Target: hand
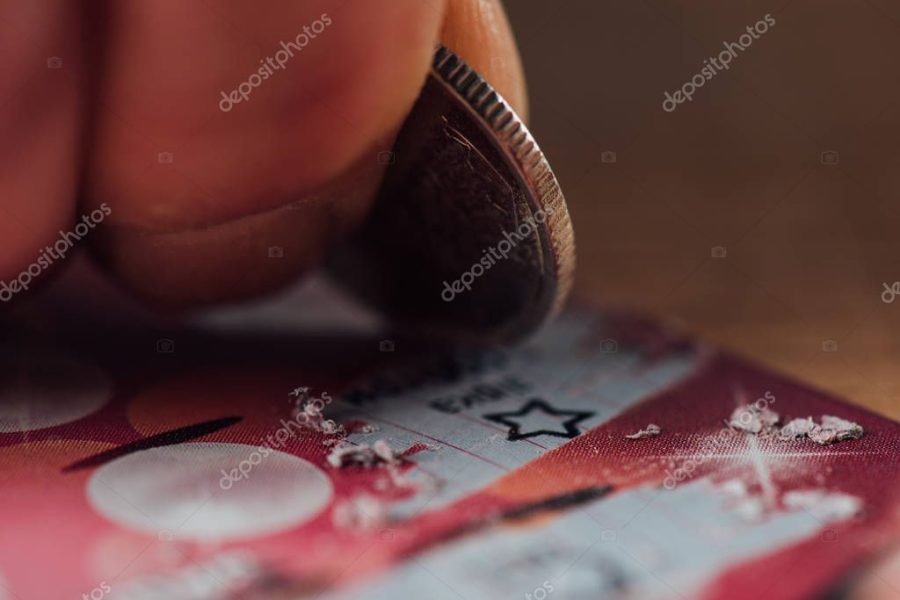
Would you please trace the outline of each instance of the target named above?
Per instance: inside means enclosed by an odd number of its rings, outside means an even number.
[[[252,297],[291,282],[314,267],[326,251],[366,215],[384,168],[378,153],[389,149],[425,78],[438,39],[480,71],[524,115],[524,83],[513,37],[499,0],[110,0],[99,4],[59,1],[0,0],[0,106],[0,240],[0,281],[11,282],[30,269],[29,288],[49,279],[48,271],[64,261],[63,253],[47,253],[61,237],[82,222],[93,227],[75,246],[86,246],[114,277],[143,298],[165,306],[188,307]],[[269,247],[282,249],[282,258],[269,258]]]

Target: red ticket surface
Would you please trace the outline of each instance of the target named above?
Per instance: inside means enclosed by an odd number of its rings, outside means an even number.
[[[484,352],[449,352],[382,337],[350,318],[342,334],[301,322],[268,329],[261,324],[280,323],[277,307],[250,314],[225,314],[189,328],[104,331],[100,322],[74,328],[51,346],[20,341],[5,352],[0,427],[0,498],[5,522],[0,531],[0,598],[29,600],[63,598],[444,598],[804,598],[856,593],[888,598],[898,593],[896,576],[882,566],[896,560],[900,530],[900,425],[730,355],[689,341],[643,320],[574,309],[522,348]],[[861,426],[863,435],[822,446],[807,437],[787,438],[779,428],[795,418],[835,416]],[[391,460],[335,467],[328,459],[337,443],[368,450],[377,441],[393,451]],[[294,412],[299,395],[323,399],[324,414],[346,430],[346,436],[313,429]],[[728,423],[736,409],[753,405],[778,414],[778,426],[754,433]],[[653,423],[659,434],[635,435]]]

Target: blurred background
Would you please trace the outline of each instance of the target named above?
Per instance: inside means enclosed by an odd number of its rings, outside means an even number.
[[[559,3],[507,2],[529,83],[531,128],[557,172],[573,215],[579,259],[576,295],[589,301],[636,308],[674,319],[705,338],[889,416],[900,419],[900,302],[883,302],[884,286],[900,280],[900,52],[900,4],[886,0],[813,0],[676,2],[671,0],[582,0]],[[665,92],[674,93],[715,56],[768,13],[776,23],[672,113],[662,109]]]

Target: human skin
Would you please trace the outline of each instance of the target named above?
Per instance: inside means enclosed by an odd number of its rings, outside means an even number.
[[[423,84],[436,42],[445,44],[482,72],[522,115],[526,112],[524,81],[513,37],[499,0],[227,0],[116,0],[85,4],[62,0],[0,0],[0,169],[0,240],[0,280],[9,282],[84,216],[105,203],[111,214],[81,242],[112,277],[149,303],[180,309],[240,300],[268,292],[301,278],[321,261],[326,252],[365,217],[385,167],[377,155],[388,148]],[[282,41],[291,41],[325,13],[332,23],[228,112],[219,109],[220,94],[234,90],[280,49]],[[270,246],[283,247],[283,257],[272,261],[266,252]],[[61,58],[61,68],[47,68],[50,56]]]

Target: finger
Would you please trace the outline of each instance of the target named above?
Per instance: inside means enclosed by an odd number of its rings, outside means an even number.
[[[7,302],[15,294],[40,282],[44,272],[59,260],[59,250],[72,250],[54,245],[62,231],[70,228],[75,212],[75,190],[77,185],[84,87],[81,22],[76,3],[61,1],[55,2],[0,2],[0,109],[0,237],[3,247],[0,257],[0,299]]]
[[[97,249],[105,264],[132,289],[161,303],[187,305],[247,297],[288,282],[317,262],[326,248],[362,217],[376,190],[383,167],[378,160],[378,150],[387,148],[420,89],[437,39],[443,7],[439,0],[385,0],[361,2],[304,1],[204,3],[167,0],[152,2],[118,0],[109,3],[109,43],[84,202],[87,210],[106,202],[112,211]]]
[[[512,30],[500,0],[453,0],[448,3],[441,35],[442,43],[456,53],[487,79],[491,84],[512,106],[523,119],[527,117],[527,98],[524,73]]]

